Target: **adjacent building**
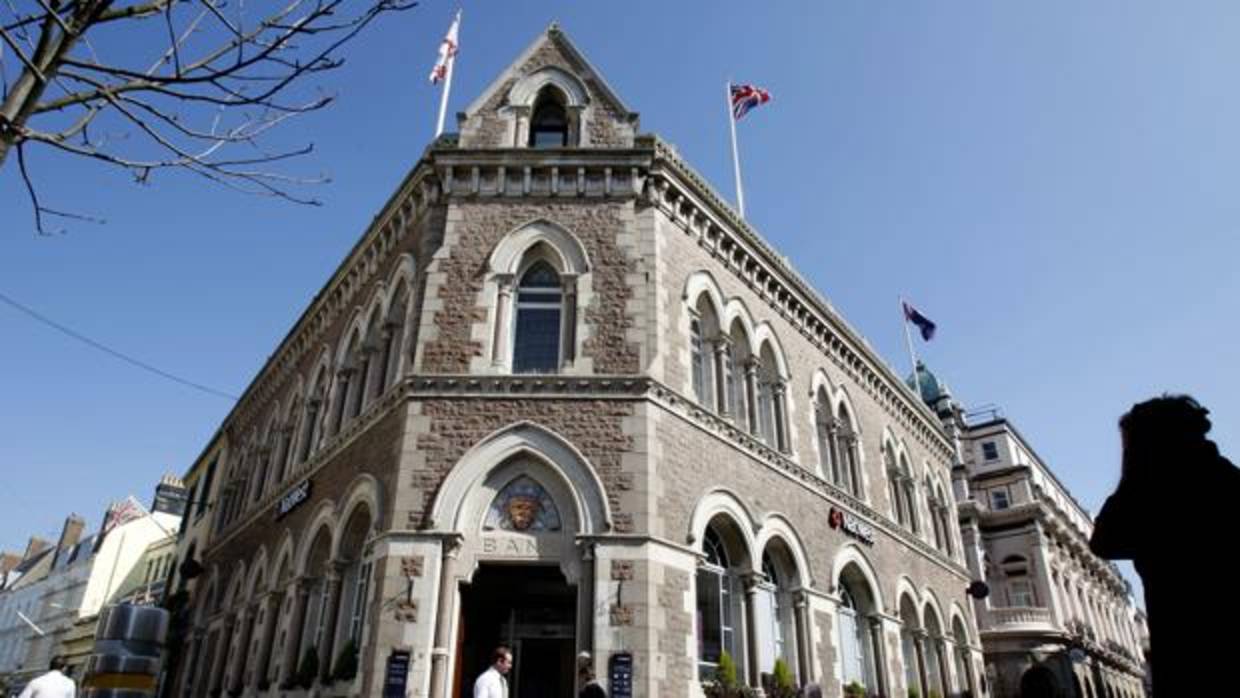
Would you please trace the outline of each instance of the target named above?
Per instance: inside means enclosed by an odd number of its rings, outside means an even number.
[[[1076,501],[1017,428],[994,407],[963,413],[940,381],[922,365],[917,376],[924,397],[959,435],[962,456],[955,480],[960,526],[971,576],[986,581],[990,595],[974,602],[985,656],[986,672],[995,698],[1052,698],[1060,695],[1087,698],[1135,698],[1145,695],[1145,652],[1149,644],[1143,633],[1143,614],[1135,607],[1130,586],[1113,563],[1098,558],[1088,550],[1093,525],[1090,514]]]
[[[374,695],[461,696],[501,641],[515,648],[511,698],[575,694],[575,658],[585,651],[601,676],[630,685],[634,696],[700,696],[728,655],[743,683],[760,688],[783,663],[798,684],[819,683],[831,697],[862,688],[870,695],[989,695],[975,612],[964,591],[973,580],[957,521],[951,474],[961,465],[951,433],[836,311],[662,139],[640,133],[638,118],[557,26],[540,35],[458,118],[458,132],[432,142],[268,360],[190,471],[195,505],[184,529],[173,588],[187,593],[176,674],[168,684],[177,696]]]
[[[28,556],[29,560],[16,568],[21,574],[0,593],[0,674],[12,688],[45,671],[53,655],[65,657],[70,675],[79,675],[90,654],[98,615],[104,606],[126,600],[158,601],[154,594],[163,584],[154,579],[156,562],[161,565],[160,573],[168,569],[175,558],[176,532],[184,506],[185,492],[176,476],[166,476],[157,487],[152,507],[148,509],[131,496],[109,506],[99,533],[85,534],[86,521],[75,514],[67,518],[57,545]]]

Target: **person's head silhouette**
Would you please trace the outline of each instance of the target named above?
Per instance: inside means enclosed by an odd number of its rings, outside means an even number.
[[[1157,473],[1154,469],[1166,464],[1168,458],[1177,457],[1178,461],[1206,442],[1205,436],[1212,425],[1207,417],[1209,411],[1188,395],[1164,395],[1137,404],[1118,421],[1123,441],[1123,475],[1125,479],[1136,478],[1142,480]]]

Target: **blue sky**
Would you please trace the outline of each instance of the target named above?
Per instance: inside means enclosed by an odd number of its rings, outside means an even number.
[[[775,100],[738,124],[749,218],[903,375],[908,368],[896,298],[903,294],[940,325],[937,339],[918,350],[966,405],[999,404],[1083,505],[1096,510],[1118,476],[1117,417],[1135,401],[1163,391],[1190,391],[1214,412],[1214,437],[1228,454],[1240,447],[1236,368],[1240,277],[1233,268],[1240,251],[1240,102],[1234,80],[1240,61],[1240,8],[1233,3],[1047,2],[1033,3],[724,2],[700,3],[466,2],[451,111],[463,109],[552,19],[559,22],[651,131],[665,137],[729,199],[733,192],[723,91],[728,76],[766,86]],[[438,94],[425,80],[455,5],[432,1],[369,30],[348,52],[346,67],[318,83],[340,95],[336,108],[288,124],[279,138],[317,146],[293,171],[330,174],[333,182],[312,191],[326,203],[316,209],[239,195],[182,175],[162,175],[143,187],[99,165],[33,152],[29,163],[49,205],[104,216],[107,224],[72,223],[65,235],[36,237],[13,158],[0,171],[0,292],[120,351],[221,391],[239,394],[421,152],[432,133]],[[230,408],[229,402],[144,373],[0,306],[0,359],[7,370],[0,400],[0,548],[20,548],[31,533],[54,536],[70,510],[98,523],[106,502],[133,492],[146,500],[161,473],[186,469]]]

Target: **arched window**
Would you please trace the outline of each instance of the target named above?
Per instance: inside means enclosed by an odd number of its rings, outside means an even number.
[[[798,670],[796,646],[795,622],[793,612],[792,588],[796,571],[790,555],[782,541],[775,541],[763,552],[762,559],[763,582],[760,586],[758,614],[759,670],[766,674],[773,673],[775,661],[782,659],[794,673]]]
[[[709,404],[709,390],[710,386],[709,365],[709,357],[705,348],[705,342],[700,320],[694,318],[690,324],[691,363],[693,392],[700,404]]]
[[[349,408],[353,402],[352,398],[362,380],[358,375],[358,367],[361,357],[361,336],[359,331],[355,330],[350,335],[343,355],[337,368],[336,383],[332,398],[331,420],[329,424],[329,435],[337,433],[355,413]]]
[[[782,452],[789,452],[787,436],[785,382],[779,371],[779,365],[770,344],[765,342],[760,350],[757,377],[757,401],[759,436],[764,442]]]
[[[916,607],[911,598],[906,595],[901,598],[900,609],[901,630],[900,634],[906,685],[911,688],[917,688],[918,695],[927,696],[927,687],[922,684],[922,678],[925,668],[922,661],[922,655],[916,650],[917,636],[920,632],[920,624]]]
[[[699,565],[696,576],[697,620],[699,675],[704,681],[713,678],[722,653],[726,652],[736,661],[739,673],[743,672],[742,646],[739,637],[742,596],[738,570],[735,566],[735,555],[731,554],[723,533],[713,524],[707,527],[703,540],[704,562]]]
[[[943,550],[945,532],[942,527],[943,522],[940,514],[942,506],[935,491],[934,487],[929,475],[930,474],[926,474],[924,483],[930,518],[930,526],[932,530],[933,540],[936,550]]]
[[[819,454],[820,468],[823,476],[837,485],[841,484],[842,477],[836,439],[838,427],[830,405],[830,400],[825,389],[820,387],[815,395],[814,409],[815,419],[815,431]]]
[[[756,415],[753,408],[753,397],[749,392],[748,387],[747,372],[753,364],[748,333],[739,318],[732,323],[727,342],[726,380],[730,415],[739,428],[756,431],[754,419]]]
[[[904,475],[899,466],[895,451],[894,445],[890,440],[883,442],[882,453],[884,465],[887,474],[892,510],[898,524],[902,526],[907,526],[909,521],[903,486]]]
[[[381,344],[380,340],[381,322],[378,309],[375,309],[368,320],[357,360],[357,386],[350,396],[351,402],[349,413],[351,418],[359,415],[377,394],[382,380],[383,368],[381,361]]]
[[[562,336],[563,291],[558,273],[547,262],[539,260],[529,267],[521,277],[518,285],[513,350],[513,371],[519,373],[549,373],[557,371],[560,367]]]
[[[691,312],[690,328],[692,385],[695,399],[705,408],[722,412],[727,408],[721,402],[719,391],[723,389],[719,381],[721,352],[717,351],[721,341],[718,316],[708,294],[702,292]]]
[[[1029,577],[1027,560],[1023,556],[1013,555],[1003,559],[1001,566],[1005,579],[1007,590],[1009,607],[1033,607],[1037,605],[1032,585]]]
[[[960,618],[956,617],[953,621],[953,636],[956,650],[954,656],[957,687],[962,694],[966,692],[975,693],[972,662],[967,632]]]
[[[545,88],[539,95],[532,111],[529,132],[529,148],[552,148],[567,147],[569,143],[569,120],[563,97],[558,90]]]
[[[920,533],[920,528],[917,504],[916,481],[913,476],[907,459],[902,453],[899,457],[899,465],[901,477],[901,487],[909,528],[914,533]]]
[[[927,606],[925,610],[925,633],[924,646],[927,681],[930,695],[937,694],[943,696],[948,695],[946,683],[945,644],[941,624],[936,613],[932,607]]]
[[[311,391],[305,403],[302,419],[302,432],[300,445],[295,463],[303,463],[317,447],[320,437],[320,426],[323,420],[320,415],[321,408],[327,392],[327,368],[322,366],[319,370]]]
[[[363,632],[367,619],[366,611],[368,606],[373,568],[373,561],[365,557],[365,546],[372,524],[371,513],[368,506],[361,505],[354,510],[347,521],[339,548],[342,556],[339,575],[341,590],[337,598],[335,633],[331,646],[337,649],[331,653],[333,659],[351,640],[355,650],[361,649],[363,641]]]
[[[842,665],[842,682],[845,687],[855,683],[865,689],[866,695],[879,695],[882,689],[876,677],[880,674],[876,670],[876,642],[881,642],[881,632],[872,617],[875,611],[871,593],[863,575],[851,564],[841,574],[839,582],[840,600],[838,628]]]
[[[938,515],[939,525],[942,530],[943,551],[949,556],[954,554],[953,536],[952,527],[954,508],[944,489],[941,485],[936,484],[935,489],[938,508]]]
[[[842,402],[839,407],[836,423],[838,427],[837,444],[836,449],[842,460],[841,469],[841,485],[856,497],[862,498],[864,494],[860,466],[860,440],[859,435],[854,427],[851,415],[847,407]]]
[[[403,335],[409,300],[408,285],[402,281],[392,298],[383,328],[384,338],[384,346],[382,362],[383,370],[383,377],[380,393],[397,381],[400,364]]]

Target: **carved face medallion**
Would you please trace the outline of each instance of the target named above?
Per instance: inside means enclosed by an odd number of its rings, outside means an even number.
[[[526,531],[534,522],[541,506],[539,500],[533,497],[520,495],[513,495],[507,502],[506,510],[513,530]]]

